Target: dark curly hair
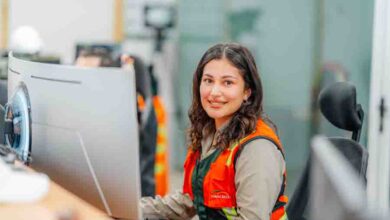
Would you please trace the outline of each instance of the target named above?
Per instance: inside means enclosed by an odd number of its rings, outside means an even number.
[[[250,88],[251,94],[247,101],[243,103],[237,111],[233,115],[226,128],[216,135],[216,139],[215,146],[225,149],[237,141],[251,133],[255,130],[258,119],[262,118],[268,124],[276,130],[276,127],[269,118],[264,115],[263,110],[263,89],[254,58],[246,47],[235,43],[227,43],[225,44],[218,44],[213,46],[206,51],[199,62],[193,77],[193,97],[191,106],[189,110],[190,127],[188,131],[191,149],[196,150],[201,148],[201,141],[204,135],[208,136],[216,132],[214,120],[207,115],[201,104],[200,91],[200,85],[205,65],[212,60],[225,59],[229,60],[240,72],[243,77],[245,84],[245,89]]]

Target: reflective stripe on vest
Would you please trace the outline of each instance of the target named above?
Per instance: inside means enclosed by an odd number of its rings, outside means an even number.
[[[222,209],[228,219],[231,218],[233,213],[227,212],[227,208],[235,210],[237,206],[236,201],[235,174],[234,161],[239,149],[251,141],[259,138],[263,138],[269,140],[275,144],[281,152],[284,158],[284,153],[279,139],[272,129],[261,120],[259,120],[254,132],[242,139],[237,143],[221,152],[217,159],[212,163],[204,178],[203,185],[203,197],[204,205],[210,208],[217,209]],[[194,195],[192,191],[192,183],[191,179],[194,168],[196,164],[196,160],[201,157],[198,149],[198,151],[189,150],[184,166],[184,177],[183,192],[189,194],[192,200],[194,200]],[[272,211],[271,220],[281,220],[286,218],[286,214],[284,208],[287,202],[287,196],[284,195],[286,184],[286,174],[284,173],[284,180],[278,198]]]

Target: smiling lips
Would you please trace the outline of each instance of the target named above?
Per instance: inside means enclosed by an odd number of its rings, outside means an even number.
[[[208,104],[209,103],[211,108],[219,108],[223,106],[223,105],[227,103],[228,102],[218,101],[212,100],[208,100]]]

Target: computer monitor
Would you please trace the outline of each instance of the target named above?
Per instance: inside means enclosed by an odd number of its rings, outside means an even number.
[[[46,173],[50,178],[78,196],[102,210],[112,217],[124,219],[141,219],[141,213],[138,204],[140,196],[139,152],[138,129],[136,110],[135,72],[116,68],[90,68],[31,62],[19,59],[10,54],[9,58],[8,85],[9,103],[16,91],[26,90],[31,116],[31,165],[34,169]]]
[[[309,205],[310,211],[310,219],[317,220],[359,220],[390,219],[385,216],[379,216],[375,213],[371,212],[367,207],[366,193],[361,179],[346,158],[324,137],[317,136],[312,140],[311,147],[312,156],[311,160],[310,189],[310,201]]]

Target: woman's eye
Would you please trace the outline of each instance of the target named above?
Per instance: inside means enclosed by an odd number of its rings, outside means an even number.
[[[225,81],[225,85],[228,86],[232,85],[234,83],[231,81]]]
[[[204,81],[203,82],[208,84],[213,82],[212,81],[212,80],[207,78],[202,80]]]

